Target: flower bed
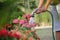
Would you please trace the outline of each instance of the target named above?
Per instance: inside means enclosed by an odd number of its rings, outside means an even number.
[[[35,32],[37,31],[31,28],[33,28],[37,25],[35,24],[37,23],[29,24],[30,17],[29,13],[28,15],[24,15],[23,14],[22,19],[17,18],[17,19],[12,20],[12,23],[10,24],[5,24],[1,30],[0,31],[0,40],[40,40],[40,39]]]

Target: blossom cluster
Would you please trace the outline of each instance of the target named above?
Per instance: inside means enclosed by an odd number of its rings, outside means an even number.
[[[4,40],[8,40],[10,38],[14,38],[19,39],[20,37],[20,35],[16,33],[14,33],[14,34],[3,28],[1,29],[0,30],[0,40]],[[7,39],[7,38],[8,38],[8,39]]]
[[[26,19],[23,20],[23,19],[18,20],[20,19],[14,19],[13,22],[14,24],[18,24],[22,26],[20,27],[32,28],[30,27],[35,27],[36,25],[36,23],[30,24],[29,22],[31,15],[27,14],[29,15],[25,15],[21,16]]]
[[[12,24],[5,24],[4,27],[0,30],[0,40],[11,40],[11,38],[14,38],[14,40],[40,40],[40,38],[37,36],[37,34],[35,33],[37,31],[33,29],[32,31],[31,29],[33,27],[34,28],[36,26],[36,23],[31,24],[29,23],[30,17],[32,16],[30,14],[24,15],[22,16],[23,19],[19,19],[17,18],[17,19],[14,19],[12,20]],[[10,37],[8,39],[6,39],[6,37]],[[3,38],[5,38],[3,39]],[[13,28],[13,29],[12,29]],[[9,29],[9,30],[8,29]],[[11,29],[11,30],[10,29]],[[9,39],[10,38],[10,39]]]

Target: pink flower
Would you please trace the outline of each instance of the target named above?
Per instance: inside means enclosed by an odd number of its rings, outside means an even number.
[[[2,31],[0,29],[0,37],[2,35]]]
[[[23,39],[27,40],[26,39],[26,36],[28,35],[24,34],[22,35]]]
[[[17,32],[15,33],[9,33],[9,35],[10,37],[19,39],[20,38],[20,34]]]
[[[26,17],[26,18],[29,22],[31,15],[29,14],[27,14]]]
[[[32,27],[35,27],[37,25],[34,23],[33,22]]]
[[[40,38],[37,38],[37,40],[40,40]]]
[[[20,38],[20,35],[17,31],[15,34],[14,32],[14,37],[18,39]]]
[[[2,29],[1,32],[2,32],[2,36],[5,37],[8,35],[8,31],[6,29]]]
[[[28,23],[26,23],[21,26],[23,27],[30,28],[32,26]]]
[[[34,40],[33,37],[29,37],[28,40]]]
[[[29,14],[27,14],[26,17],[29,18],[32,16]]]
[[[22,17],[26,18],[30,18],[32,16],[29,14],[22,14],[24,15]]]
[[[21,26],[25,28],[27,24],[27,23],[26,23]]]
[[[31,25],[29,24],[26,25],[27,28],[31,28]]]
[[[25,22],[25,20],[21,20],[20,19],[19,24],[23,25]]]
[[[18,19],[14,19],[13,22],[14,23],[18,23],[19,20]]]
[[[13,39],[14,35],[13,33],[9,33],[9,37],[12,37]]]

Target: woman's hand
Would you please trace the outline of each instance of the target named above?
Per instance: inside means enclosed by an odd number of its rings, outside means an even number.
[[[39,7],[41,8],[36,8],[38,9],[34,12],[37,14],[44,12],[47,10],[47,7]]]
[[[37,8],[34,13],[39,14],[41,12],[41,8]]]
[[[44,6],[41,8],[41,12],[45,12],[47,9],[48,8]]]

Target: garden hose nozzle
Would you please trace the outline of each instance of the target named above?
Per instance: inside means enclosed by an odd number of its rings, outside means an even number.
[[[34,14],[37,9],[35,10],[31,13],[31,17],[30,18],[29,23],[32,24],[35,22],[34,19]]]
[[[31,15],[31,17],[34,17],[34,10]]]
[[[31,17],[34,17],[34,14],[37,9],[36,9],[31,13]]]

